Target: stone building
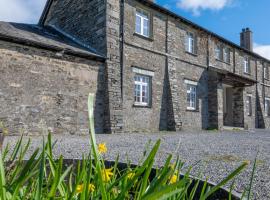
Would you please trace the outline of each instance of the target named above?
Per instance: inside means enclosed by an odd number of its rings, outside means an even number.
[[[240,46],[148,0],[48,0],[38,24],[32,25],[0,22],[0,120],[4,122],[14,134],[20,131],[39,134],[44,124],[55,133],[63,133],[78,134],[87,132],[87,96],[89,92],[96,93],[95,112],[95,124],[98,133],[137,132],[154,132],[162,130],[177,130],[223,129],[227,127],[233,127],[249,129],[270,127],[270,82],[269,73],[270,61],[253,52],[252,32],[247,28],[242,30],[240,37]]]

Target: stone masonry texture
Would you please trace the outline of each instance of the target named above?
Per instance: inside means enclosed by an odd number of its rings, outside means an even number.
[[[40,134],[47,129],[57,134],[88,134],[88,128],[87,98],[89,93],[96,94],[95,112],[96,122],[96,131],[102,134],[104,123],[104,63],[94,61],[75,57],[67,56],[60,58],[55,57],[55,53],[37,48],[23,46],[8,42],[0,41],[0,72],[1,76],[0,81],[0,109],[1,111],[0,120],[8,127],[10,134]]]
[[[67,56],[57,57],[49,51],[35,48],[31,48],[1,41],[0,52],[0,61],[1,79],[0,98],[2,109],[0,118],[15,129],[22,128],[36,133],[42,118],[53,131],[75,134],[87,131],[86,103],[87,95],[90,91],[97,94],[96,103],[96,128],[98,132],[116,133],[121,132],[153,132],[166,130],[177,131],[183,130],[222,129],[226,126],[249,129],[260,128],[270,128],[270,117],[266,116],[265,103],[265,98],[270,98],[270,77],[264,78],[264,67],[270,67],[270,61],[225,40],[158,7],[153,2],[144,0],[80,0],[76,1],[68,0],[53,0],[44,21],[40,26],[51,28],[60,32],[86,48],[107,58],[104,62],[95,61],[90,58],[83,58]],[[146,106],[139,106],[134,104],[134,78],[137,73],[134,68],[150,73],[150,104]],[[149,38],[135,34],[136,14],[137,7],[149,13],[151,34]],[[196,110],[187,110],[187,81],[196,82]],[[218,60],[215,56],[215,50],[217,43],[229,49],[229,62]],[[195,37],[195,53],[186,52],[185,44],[187,32],[193,33]],[[224,96],[226,87],[230,87],[231,111],[228,115],[225,110],[226,101]],[[243,58],[249,58],[250,70],[248,74],[244,72]],[[251,96],[251,106],[247,106],[247,96]],[[251,107],[251,113],[248,116],[248,109]]]

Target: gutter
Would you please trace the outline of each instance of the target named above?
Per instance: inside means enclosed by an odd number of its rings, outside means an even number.
[[[149,0],[135,0],[147,6],[163,13],[181,21],[186,24],[190,25],[197,29],[201,30],[207,33],[212,36],[213,36],[230,45],[238,49],[254,56],[258,58],[262,59],[267,62],[270,63],[270,60],[261,56],[260,55],[246,49],[238,45],[233,42],[228,40],[221,36],[197,24],[196,24],[189,20],[167,9]]]
[[[124,65],[124,40],[125,42],[124,35],[124,18],[125,12],[124,12],[125,7],[124,7],[125,5],[124,0],[121,0],[120,3],[120,49],[119,47],[120,55],[120,68],[121,84],[121,92],[122,102],[123,100],[123,81],[124,77],[123,73],[124,69],[123,71]]]
[[[39,20],[38,25],[43,26],[45,22],[50,9],[53,2],[53,0],[47,0],[45,7],[43,11]]]
[[[64,54],[68,55],[77,56],[83,58],[90,58],[94,60],[103,62],[107,59],[106,58],[98,55],[85,52],[86,53],[78,51],[69,49],[67,48],[63,48],[56,46],[42,43],[20,38],[7,36],[2,34],[0,34],[0,40],[4,40],[5,41],[19,44],[28,46],[41,48],[47,50],[53,51],[58,53],[61,52],[64,56]]]

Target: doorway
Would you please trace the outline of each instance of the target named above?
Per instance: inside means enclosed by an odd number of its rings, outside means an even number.
[[[233,90],[232,86],[227,85],[223,85],[223,112],[224,118],[223,116],[224,122],[224,126],[234,126],[233,106]]]

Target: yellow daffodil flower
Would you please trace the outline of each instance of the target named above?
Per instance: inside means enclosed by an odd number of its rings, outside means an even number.
[[[135,173],[133,172],[129,172],[131,173],[128,173],[127,177],[128,179],[132,179],[135,175]]]
[[[177,182],[177,177],[178,179],[177,175],[174,174],[170,179],[169,182],[171,184],[173,184]]]
[[[77,193],[81,193],[83,190],[83,184],[81,184],[76,187],[76,191]]]
[[[90,183],[88,186],[89,193],[90,192],[94,192],[95,190],[95,186],[94,185]]]
[[[76,187],[76,191],[77,193],[81,193],[83,191],[84,187],[84,186],[85,185],[81,184]],[[93,184],[89,184],[88,187],[89,192],[94,192],[95,190],[95,186]]]
[[[109,168],[111,169],[104,169],[102,172],[102,180],[105,182],[109,182],[112,176],[113,176],[113,171],[112,173],[113,168]]]
[[[98,145],[98,149],[99,153],[103,154],[107,152],[107,148],[105,143],[101,143]]]

